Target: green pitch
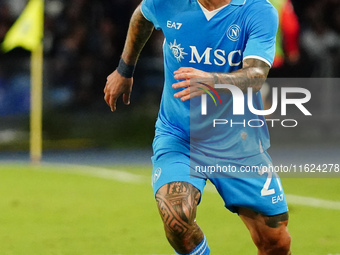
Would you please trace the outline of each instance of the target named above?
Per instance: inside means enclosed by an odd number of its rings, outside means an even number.
[[[5,255],[74,255],[153,254],[174,254],[167,243],[153,198],[149,166],[119,166],[92,168],[64,165],[44,165],[35,167],[22,164],[1,164],[0,172],[0,254]],[[293,254],[308,255],[340,255],[340,217],[339,196],[340,179],[282,179],[286,193],[300,196],[317,198],[312,205],[301,205],[294,199],[290,205],[290,222],[289,227],[293,240],[292,246]],[[217,194],[211,191],[213,187],[208,187],[198,211],[197,221],[204,231],[213,254],[230,254],[255,255],[256,251],[244,226],[237,216],[224,209],[222,201]],[[326,203],[330,208],[319,208],[320,203]],[[338,201],[338,203],[325,202],[324,200]],[[302,203],[310,201],[302,199]]]

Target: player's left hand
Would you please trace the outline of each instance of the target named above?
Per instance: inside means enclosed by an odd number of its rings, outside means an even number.
[[[182,67],[175,71],[174,74],[174,78],[178,80],[185,80],[179,82],[172,85],[173,88],[176,89],[184,88],[183,90],[174,94],[175,99],[180,97],[181,101],[186,101],[194,97],[201,96],[205,92],[197,87],[199,87],[198,83],[201,78],[204,83],[209,83],[209,85],[213,86],[213,75],[210,73],[199,70],[194,68],[188,67]],[[191,79],[195,79],[194,85]]]

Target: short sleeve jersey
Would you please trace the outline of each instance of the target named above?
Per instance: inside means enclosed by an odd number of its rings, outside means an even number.
[[[190,139],[190,120],[193,116],[189,101],[183,102],[179,99],[174,98],[174,94],[179,91],[172,88],[172,84],[180,82],[174,78],[174,72],[181,67],[192,67],[208,72],[232,72],[242,68],[243,61],[248,58],[259,59],[271,66],[275,53],[275,39],[278,26],[278,15],[274,7],[266,0],[233,0],[227,5],[215,11],[209,12],[196,0],[143,0],[141,10],[146,19],[152,22],[156,29],[161,29],[165,37],[163,48],[164,58],[165,81],[160,109],[156,126],[157,131],[171,133],[207,149],[208,153],[212,153],[218,157],[238,158],[256,155],[269,147],[269,138],[267,125],[255,128],[248,125],[250,119],[254,124],[254,118],[265,122],[264,117],[255,115],[246,109],[243,116],[234,116],[231,111],[233,99],[231,95],[227,95],[222,98],[223,104],[221,111],[230,112],[230,120],[240,123],[247,123],[242,125],[224,127],[203,139]],[[260,92],[253,94],[253,104],[256,109],[263,109]],[[245,95],[245,102],[247,102],[247,95]]]

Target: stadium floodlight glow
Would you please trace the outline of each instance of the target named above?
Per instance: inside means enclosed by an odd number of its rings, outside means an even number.
[[[288,87],[286,88],[281,88],[281,115],[286,117],[287,113],[287,105],[290,104],[295,105],[304,115],[309,116],[313,116],[306,108],[303,104],[309,102],[311,98],[311,94],[310,91],[304,88],[292,87]],[[245,98],[243,93],[241,89],[234,85],[226,84],[216,84],[214,89],[228,89],[232,96],[233,100],[233,115],[245,115],[244,106],[244,102]],[[253,88],[249,87],[247,91],[247,101],[249,110],[254,114],[263,116],[272,114],[276,111],[278,104],[278,89],[275,87],[272,88],[272,105],[270,109],[266,110],[258,110],[254,108],[253,103]],[[201,94],[201,115],[207,115],[207,94]],[[287,93],[299,93],[304,95],[304,98],[287,98]]]

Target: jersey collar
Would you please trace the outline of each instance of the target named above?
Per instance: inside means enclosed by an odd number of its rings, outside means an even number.
[[[232,5],[244,5],[246,2],[246,0],[233,0],[229,3]]]

